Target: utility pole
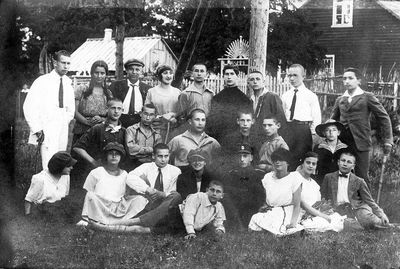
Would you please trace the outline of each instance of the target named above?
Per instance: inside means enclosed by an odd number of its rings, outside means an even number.
[[[260,71],[264,73],[266,69],[267,49],[268,22],[269,20],[269,0],[251,0],[251,20],[249,40],[249,71],[253,71],[255,70]]]

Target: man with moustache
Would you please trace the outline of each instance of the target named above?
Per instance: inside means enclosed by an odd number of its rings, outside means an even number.
[[[148,85],[139,81],[139,78],[143,71],[144,63],[137,59],[129,59],[124,65],[127,74],[127,78],[123,80],[114,81],[110,87],[113,96],[123,101],[123,111],[120,119],[123,127],[126,128],[136,123],[140,122],[140,112],[144,103],[146,99],[147,91],[152,87]]]
[[[23,108],[25,117],[30,129],[29,143],[42,145],[40,147],[43,168],[47,167],[48,162],[53,155],[59,151],[64,151],[67,149],[69,128],[70,121],[74,118],[75,106],[74,91],[72,87],[72,81],[66,76],[70,66],[70,55],[66,50],[62,50],[55,53],[54,66],[54,70],[47,74],[41,76],[34,81],[26,98]]]

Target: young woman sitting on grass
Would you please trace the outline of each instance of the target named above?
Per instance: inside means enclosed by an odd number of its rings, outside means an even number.
[[[297,170],[293,174],[298,176],[302,182],[301,201],[301,225],[308,231],[316,231],[323,232],[328,230],[341,231],[343,228],[343,224],[344,218],[333,211],[332,207],[329,202],[321,199],[320,187],[316,181],[310,177],[315,174],[318,160],[318,154],[314,152],[309,152],[305,154],[302,163]]]
[[[102,229],[109,224],[117,220],[134,218],[145,205],[147,200],[142,196],[137,195],[125,196],[126,190],[126,186],[127,172],[119,168],[119,164],[121,160],[125,155],[125,151],[123,146],[116,142],[109,142],[104,148],[104,165],[92,170],[87,177],[83,187],[87,191],[82,212],[82,219],[77,225],[87,226],[89,222],[96,228]],[[123,229],[125,227],[113,226],[111,230]],[[135,229],[136,226],[131,226],[130,229]]]
[[[48,169],[44,169],[39,173],[32,176],[30,187],[25,198],[25,214],[27,215],[31,214],[32,204],[37,205],[47,203],[55,203],[68,195],[70,186],[70,172],[77,161],[71,157],[69,153],[61,151],[54,154],[49,161],[48,165]]]
[[[266,174],[262,180],[262,182],[266,195],[266,201],[257,214],[253,215],[249,224],[249,229],[255,231],[261,231],[265,230],[277,236],[283,236],[297,232],[304,228],[298,223],[300,212],[301,193],[302,181],[298,174],[290,173],[288,171],[288,167],[291,156],[289,151],[283,148],[279,148],[273,152],[271,156],[273,168],[272,172]]]

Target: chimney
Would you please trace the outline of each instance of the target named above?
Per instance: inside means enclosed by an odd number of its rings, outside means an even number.
[[[103,31],[105,32],[104,37],[103,41],[104,40],[106,42],[108,42],[112,40],[112,29],[108,28],[107,28]]]

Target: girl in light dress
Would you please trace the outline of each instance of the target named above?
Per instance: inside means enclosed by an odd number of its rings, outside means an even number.
[[[298,222],[300,215],[300,211],[302,180],[297,174],[287,172],[290,159],[290,152],[282,147],[273,152],[271,156],[273,168],[273,171],[265,175],[262,182],[266,195],[266,204],[260,208],[259,213],[252,216],[249,225],[249,229],[255,231],[261,231],[265,230],[277,236],[285,236],[302,230],[303,228]]]
[[[176,117],[179,109],[179,105],[178,100],[180,93],[181,93],[179,89],[171,86],[173,79],[173,70],[171,66],[165,65],[161,65],[157,68],[156,73],[157,78],[160,84],[150,89],[149,90],[146,97],[145,104],[152,103],[156,107],[159,117],[153,121],[153,127],[157,130],[159,130],[163,142],[166,143],[170,140],[168,136],[172,129],[176,127],[177,121]]]
[[[110,142],[104,147],[105,160],[105,164],[92,170],[87,177],[83,187],[87,191],[82,212],[82,220],[77,225],[87,226],[90,222],[94,226],[100,228],[112,223],[117,220],[134,218],[145,206],[147,201],[143,196],[137,195],[125,196],[126,190],[126,186],[127,172],[119,168],[119,164],[121,160],[125,155],[125,151],[123,146],[116,142]]]

